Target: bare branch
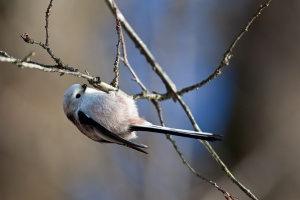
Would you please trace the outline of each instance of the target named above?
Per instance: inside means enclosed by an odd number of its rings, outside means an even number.
[[[22,39],[27,43],[32,44],[36,44],[40,46],[44,49],[46,50],[53,60],[57,63],[58,67],[67,69],[68,67],[68,66],[64,64],[61,60],[61,59],[54,55],[53,51],[52,50],[49,46],[49,36],[50,38],[49,29],[49,18],[51,13],[51,9],[53,6],[53,0],[50,0],[49,4],[45,13],[45,17],[46,25],[45,24],[46,36],[45,43],[40,42],[32,39],[27,32],[21,35]]]
[[[25,60],[21,60],[21,62],[17,59],[10,57],[12,59],[9,61],[7,59],[3,59],[7,61],[6,62],[10,62],[16,64],[20,67],[25,68],[32,68],[41,70],[47,72],[56,72],[60,73],[61,76],[65,74],[71,75],[84,78],[92,85],[97,88],[101,90],[107,91],[110,90],[116,90],[118,89],[105,83],[101,82],[100,77],[96,77],[90,76],[88,72],[84,73],[79,72],[79,70],[68,65],[62,62],[60,58],[59,58],[55,55],[50,47],[49,42],[49,20],[51,8],[53,7],[53,0],[50,0],[49,4],[45,13],[46,13],[45,19],[46,23],[45,27],[46,31],[46,39],[45,43],[35,40],[30,37],[28,33],[25,33],[21,35],[22,39],[27,43],[32,44],[36,44],[40,46],[48,52],[48,53],[51,57],[57,64],[58,65],[46,65],[30,61],[31,62],[24,62]],[[0,54],[4,56],[9,55],[4,52],[3,54]],[[28,61],[30,60],[25,59]],[[12,60],[15,59],[15,61]]]
[[[237,199],[237,198],[233,196],[228,192],[224,190],[214,182],[206,178],[194,169],[188,162],[184,157],[183,153],[180,150],[175,141],[169,134],[166,134],[166,138],[171,142],[175,150],[181,159],[184,165],[186,165],[189,170],[197,177],[210,184],[216,188],[223,193],[224,197],[229,200],[232,200]],[[162,110],[158,102],[159,101],[154,100],[150,101],[153,103],[157,111],[160,122],[162,126],[165,126],[163,119],[162,112]]]
[[[152,67],[154,72],[159,76],[167,88],[167,92],[166,97],[171,95],[174,99],[178,100],[180,104],[186,113],[194,127],[196,131],[201,131],[188,107],[181,98],[180,95],[181,95],[191,90],[193,90],[207,83],[220,75],[221,71],[224,66],[229,64],[229,61],[232,56],[231,54],[233,50],[237,43],[244,34],[248,29],[253,22],[260,14],[269,4],[272,0],[268,0],[264,5],[260,7],[258,11],[250,21],[243,31],[239,35],[224,55],[223,59],[221,62],[220,66],[216,69],[214,73],[210,75],[207,79],[193,86],[184,89],[177,93],[176,88],[174,84],[154,58],[153,56],[147,47],[141,40],[132,28],[128,23],[125,18],[119,10],[116,5],[113,5],[111,0],[106,0],[107,3],[112,11],[113,8],[118,9],[118,12],[114,13],[116,17],[120,19],[123,26],[130,37],[141,52],[146,58]],[[208,142],[202,142],[206,147],[219,164],[222,170],[226,172],[227,176],[243,191],[252,199],[257,199],[254,195],[237,180],[232,174],[216,153]],[[145,93],[143,93],[134,97],[137,98],[148,95]],[[161,98],[157,96],[153,97]]]
[[[69,67],[61,61],[61,59],[54,55],[54,54],[51,48],[47,45],[41,42],[34,40],[30,37],[28,33],[25,33],[21,35],[22,39],[27,43],[32,44],[36,44],[40,46],[48,52],[48,53],[51,57],[57,64],[60,68],[64,68],[66,69]]]
[[[116,29],[118,37],[117,48],[117,53],[116,58],[114,64],[114,70],[115,76],[111,83],[112,86],[118,88],[118,79],[120,75],[119,70],[120,51],[120,47],[122,39],[122,33],[120,20],[117,17],[116,20]],[[117,12],[117,11],[114,7],[114,11]]]
[[[50,0],[50,1],[45,14],[46,14],[45,16],[46,26],[45,24],[46,36],[45,45],[48,46],[49,44],[49,36],[50,38],[49,31],[49,18],[51,13],[51,9],[53,5],[53,0]]]
[[[116,18],[116,28],[118,36],[118,47],[121,42],[122,46],[122,50],[123,58],[120,58],[120,56],[118,53],[118,59],[121,59],[124,64],[129,70],[132,75],[133,75],[133,79],[142,89],[144,93],[148,93],[149,92],[148,90],[140,80],[135,72],[131,66],[127,57],[126,44],[124,38],[121,24],[121,20],[119,19],[119,15],[118,13],[119,11],[114,1],[115,0],[112,0],[112,8],[111,8]],[[116,79],[115,77],[114,81]],[[115,69],[116,71],[116,66]],[[117,73],[116,76],[117,78]],[[119,51],[118,52],[119,54]]]
[[[113,13],[120,21],[125,30],[136,46],[145,57],[147,61],[152,67],[153,69],[161,79],[165,85],[168,92],[174,93],[177,91],[175,85],[171,80],[168,75],[164,72],[162,68],[158,63],[148,48],[136,33],[132,28],[116,5],[113,4],[112,0],[106,0],[106,2],[109,7]],[[114,9],[115,8],[118,10],[115,14]]]
[[[240,33],[232,43],[227,51],[226,51],[220,64],[212,74],[208,77],[202,81],[198,83],[188,87],[184,88],[179,91],[178,92],[179,95],[183,95],[183,94],[203,86],[212,80],[216,78],[220,75],[221,75],[223,67],[229,65],[229,62],[233,55],[232,54],[233,51],[236,45],[247,31],[248,31],[253,22],[256,20],[263,11],[266,7],[267,8],[272,0],[268,0],[264,5],[260,5],[259,9],[258,10],[251,19],[246,26]]]
[[[62,69],[56,65],[45,65],[31,61],[24,61],[24,58],[23,60],[17,59],[7,54],[6,52],[0,51],[0,62],[5,62],[9,63],[14,64],[21,68],[27,68],[40,70],[45,72],[49,72],[58,73],[61,75],[70,75],[85,79],[91,84],[95,87],[102,89],[111,90],[115,90],[117,89],[108,84],[103,82],[101,82],[99,77],[95,77],[85,73],[79,72],[78,69],[75,69],[71,67],[68,67],[68,69]]]

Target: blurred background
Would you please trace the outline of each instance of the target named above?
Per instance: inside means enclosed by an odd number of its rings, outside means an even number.
[[[64,115],[62,107],[62,98],[65,91],[71,84],[87,82],[82,79],[26,69],[22,70],[11,64],[0,63],[0,135],[0,200],[59,199],[81,200],[100,199],[225,199],[215,188],[195,177],[182,162],[170,143],[163,135],[140,133],[137,141],[149,146],[147,155],[116,145],[101,145],[82,135]],[[198,90],[188,93],[183,97],[189,106],[202,130],[224,135],[224,141],[212,144],[222,159],[237,178],[260,199],[294,199],[300,195],[299,151],[300,109],[300,70],[299,66],[300,34],[300,1],[293,0],[288,2],[274,0],[237,45],[229,67],[224,68],[222,75]],[[214,71],[231,43],[264,1],[202,1],[155,0],[149,1],[128,0],[117,2],[124,15],[149,48],[179,89],[203,80]],[[117,36],[115,29],[115,20],[104,1],[85,0],[54,1],[50,19],[50,44],[55,54],[71,66],[99,77],[109,84],[114,77],[113,64],[116,53]],[[47,53],[38,46],[26,44],[19,36],[26,31],[33,39],[45,41],[45,13],[49,0],[38,1],[0,0],[0,49],[17,58],[23,58],[31,51],[38,53],[32,60],[47,64],[54,64]],[[227,177],[201,143],[195,140],[174,137],[186,158],[196,170],[240,199],[249,199]],[[126,35],[128,59],[140,78],[151,91],[165,92],[164,87],[144,58]],[[171,101],[161,102],[166,125],[178,128],[192,129],[188,119],[178,104]],[[140,93],[139,88],[126,68],[121,65],[120,89],[130,94]],[[145,100],[138,100],[140,114],[153,123],[159,124],[157,114],[152,104]]]

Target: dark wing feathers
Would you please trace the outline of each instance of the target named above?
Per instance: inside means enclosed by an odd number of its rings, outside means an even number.
[[[79,110],[78,112],[78,116],[79,122],[83,125],[90,126],[88,127],[93,128],[104,135],[105,135],[105,137],[109,138],[113,141],[116,141],[116,144],[123,145],[127,147],[131,148],[144,153],[149,154],[140,148],[147,148],[147,146],[142,144],[138,144],[127,140],[113,133],[97,122],[85,113]],[[107,142],[109,142],[108,140]]]

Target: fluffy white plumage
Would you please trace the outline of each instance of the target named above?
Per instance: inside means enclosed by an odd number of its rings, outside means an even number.
[[[114,143],[126,146],[145,153],[147,153],[140,148],[148,148],[144,145],[135,143],[128,141],[137,137],[135,131],[148,131],[181,136],[211,141],[221,140],[221,136],[209,133],[192,131],[158,126],[153,125],[149,122],[139,116],[137,107],[134,100],[118,92],[112,91],[106,93],[92,88],[88,88],[86,85],[74,84],[65,92],[63,106],[65,114],[77,127],[81,132],[93,140],[105,143]]]

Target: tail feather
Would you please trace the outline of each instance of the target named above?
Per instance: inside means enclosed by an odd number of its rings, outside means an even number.
[[[128,128],[132,131],[144,131],[160,133],[167,134],[184,137],[199,139],[209,141],[219,141],[223,139],[223,136],[205,132],[199,132],[187,130],[170,128],[169,127],[165,127],[153,125],[133,125]]]

